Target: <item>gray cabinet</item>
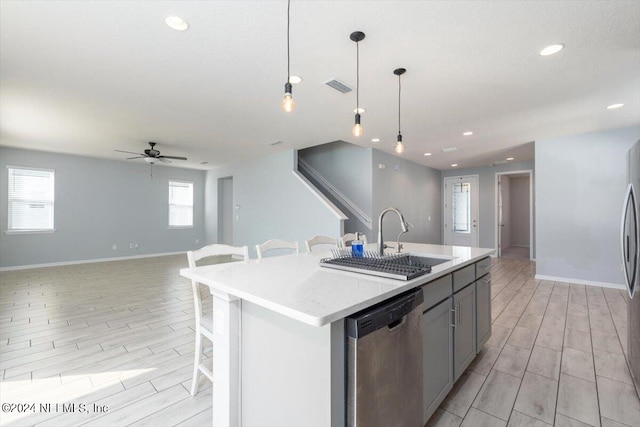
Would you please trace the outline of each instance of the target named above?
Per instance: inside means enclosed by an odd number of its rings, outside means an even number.
[[[486,274],[475,282],[476,290],[476,352],[478,354],[491,335],[491,274]]]
[[[430,282],[423,286],[425,306],[423,339],[424,421],[429,419],[452,388],[455,382],[476,356],[477,352],[491,335],[491,310],[490,277],[488,273],[491,263],[490,258],[484,258],[476,263],[468,265]]]
[[[454,310],[454,381],[457,380],[471,362],[476,357],[476,346],[475,337],[476,333],[475,286],[472,284],[454,294],[453,298]]]
[[[439,405],[444,399],[453,386],[453,330],[451,326],[453,318],[452,313],[452,298],[450,297],[425,312],[423,316],[424,328],[423,347],[424,413],[424,423],[433,414]]]

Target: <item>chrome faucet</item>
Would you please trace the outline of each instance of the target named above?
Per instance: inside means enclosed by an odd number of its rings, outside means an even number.
[[[397,208],[389,207],[382,211],[379,217],[378,222],[378,229],[377,250],[379,255],[384,256],[384,249],[388,247],[388,246],[384,244],[383,237],[382,224],[383,218],[386,213],[391,211],[395,212],[398,216],[400,220],[402,232],[404,233],[408,232],[409,226],[405,220],[403,215]]]

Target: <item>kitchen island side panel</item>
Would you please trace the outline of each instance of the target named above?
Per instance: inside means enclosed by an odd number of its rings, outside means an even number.
[[[344,360],[342,344],[344,339],[342,321],[335,325],[330,324],[322,327],[315,327],[292,319],[247,301],[242,301],[241,342],[241,399],[242,425],[256,427],[266,426],[299,427],[339,426],[331,419],[344,411],[344,401],[338,396],[344,396],[344,371],[340,365]],[[336,371],[332,376],[332,359],[336,361]],[[332,383],[335,390],[332,398]],[[332,328],[335,332],[332,340]],[[332,342],[334,354],[332,358]]]

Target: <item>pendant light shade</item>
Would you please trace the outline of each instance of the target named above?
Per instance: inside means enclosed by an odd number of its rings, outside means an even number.
[[[398,102],[398,128],[399,128],[398,132],[397,141],[395,147],[395,152],[399,154],[403,153],[405,149],[401,132],[401,77],[407,70],[403,68],[398,68],[393,71],[394,75],[398,75],[398,87],[399,91]]]
[[[295,107],[295,103],[292,96],[292,85],[290,82],[290,8],[291,0],[288,0],[287,11],[287,80],[285,84],[285,93],[284,97],[282,101],[282,109],[286,112],[291,112]]]
[[[359,105],[359,42],[365,38],[365,34],[360,31],[356,31],[350,34],[350,39],[356,43],[356,107],[355,122],[352,131],[353,135],[357,137],[361,136],[363,133],[363,128],[361,124],[361,120]]]

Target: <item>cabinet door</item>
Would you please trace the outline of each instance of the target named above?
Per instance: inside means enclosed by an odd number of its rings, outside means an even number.
[[[424,418],[425,423],[439,406],[453,386],[453,330],[451,325],[453,320],[452,305],[452,299],[450,297],[424,313],[423,318],[424,325],[423,334],[423,350]]]
[[[475,344],[475,330],[476,326],[475,321],[476,314],[475,309],[475,286],[472,284],[454,294],[453,300],[455,313],[454,352],[454,381],[457,380],[471,362],[476,357]]]
[[[489,273],[476,282],[476,352],[478,354],[491,335],[491,277]]]

